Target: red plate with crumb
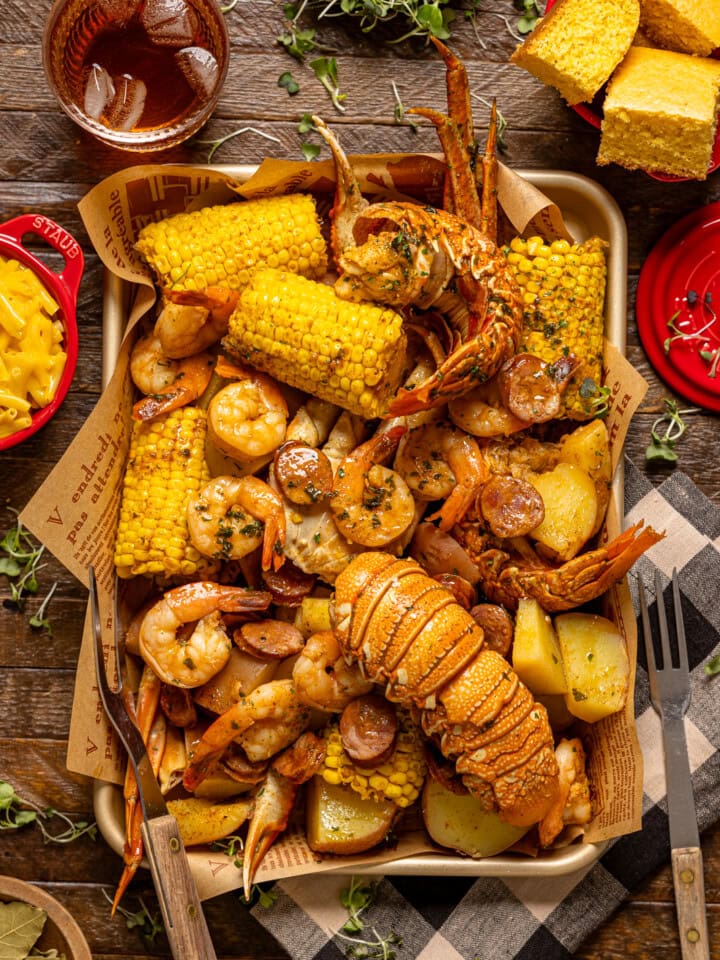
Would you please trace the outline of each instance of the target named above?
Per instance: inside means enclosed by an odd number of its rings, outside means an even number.
[[[602,107],[601,100],[596,97],[592,104],[581,103],[570,106],[574,111],[586,121],[597,129],[601,129],[602,117]],[[708,176],[720,167],[720,123],[717,130],[710,166],[708,170]],[[667,182],[683,182],[693,178],[677,176],[647,171],[643,171],[649,176],[657,180]],[[546,12],[550,10],[559,0],[547,0]],[[720,51],[715,51],[713,57],[720,58],[718,55]]]
[[[712,376],[714,352],[720,349],[720,201],[697,209],[679,221],[663,236],[650,253],[641,270],[636,299],[636,315],[641,342],[655,370],[674,391],[694,404],[720,413],[720,362],[716,376]],[[686,339],[675,339],[666,351],[666,340],[677,336],[677,330],[686,335]],[[667,324],[677,312],[672,330]],[[700,350],[710,355],[708,359],[701,357]]]

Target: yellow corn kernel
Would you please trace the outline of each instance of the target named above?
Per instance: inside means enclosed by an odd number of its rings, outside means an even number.
[[[210,477],[204,458],[206,415],[204,410],[194,407],[184,407],[150,421],[134,422],[122,492],[114,561],[119,577],[191,575],[207,567],[208,563],[191,544],[186,519],[188,501]]]
[[[351,302],[338,298],[332,287],[284,271],[263,269],[257,271],[241,295],[237,308],[230,319],[229,332],[222,344],[228,352],[296,388],[338,405],[367,419],[379,416],[399,387],[405,363],[406,341],[402,317],[391,309],[364,302]],[[363,362],[352,360],[356,344],[360,348]],[[312,349],[303,349],[303,339],[310,334]]]
[[[306,194],[294,194],[205,207],[188,213],[181,213],[147,225],[140,232],[135,247],[153,270],[159,285],[179,290],[201,290],[215,285],[239,291],[246,285],[255,269],[264,265],[281,266],[288,271],[316,278],[324,277],[327,267],[327,251],[313,197]]]
[[[606,242],[597,237],[593,237],[580,244],[571,244],[566,241],[553,241],[550,246],[528,240],[525,257],[516,262],[507,257],[510,270],[523,285],[524,322],[520,350],[532,353],[551,363],[572,353],[580,361],[563,395],[563,411],[565,416],[574,419],[589,419],[596,410],[595,401],[601,383],[604,328],[604,306],[606,275],[605,256]],[[531,248],[537,252],[532,256]],[[510,248],[515,249],[511,240]]]
[[[365,799],[390,800],[403,807],[408,806],[416,800],[422,787],[426,771],[422,741],[419,730],[412,722],[407,711],[398,709],[399,731],[394,752],[389,761],[375,768],[357,766],[345,752],[337,723],[331,723],[325,728],[326,756],[321,774],[325,781],[333,784],[342,783],[349,786]]]

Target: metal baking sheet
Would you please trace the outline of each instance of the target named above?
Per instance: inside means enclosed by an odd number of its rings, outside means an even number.
[[[627,233],[622,213],[612,197],[601,185],[581,175],[563,171],[517,169],[518,173],[543,192],[560,207],[569,230],[578,242],[595,235],[609,241],[605,314],[607,339],[624,355],[626,347],[627,282]],[[541,852],[536,858],[504,853],[480,860],[453,854],[431,854],[408,857],[361,869],[363,874],[388,875],[445,875],[487,877],[556,877],[587,868],[599,858],[607,847],[607,843],[592,844],[576,842],[560,849]],[[106,270],[103,299],[103,386],[110,380],[127,320],[129,285]],[[122,857],[124,836],[122,788],[96,780],[94,788],[94,809],[97,822],[103,836],[114,851]],[[239,182],[247,181],[257,168],[253,165],[217,165],[212,167]],[[617,467],[613,481],[614,499],[621,519],[624,513],[622,459]],[[359,868],[338,866],[336,873],[357,873]]]

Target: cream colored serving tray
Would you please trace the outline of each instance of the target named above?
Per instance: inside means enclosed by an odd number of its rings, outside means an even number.
[[[627,260],[627,234],[623,217],[615,201],[603,187],[588,178],[570,172],[520,169],[515,171],[543,192],[560,207],[569,230],[578,242],[595,235],[609,241],[606,307],[606,338],[624,355],[626,344]],[[477,860],[453,854],[425,854],[394,860],[372,867],[338,867],[335,872],[386,875],[443,875],[499,877],[556,877],[587,868],[601,856],[608,845],[576,842],[561,849],[543,852],[536,857],[504,854]],[[103,385],[107,383],[113,371],[126,322],[131,291],[128,284],[106,271],[103,310]],[[94,806],[96,819],[104,838],[115,852],[122,857],[124,837],[124,813],[121,787],[96,780],[94,792]],[[212,167],[239,182],[247,181],[257,168],[252,165],[221,165]],[[622,460],[617,468],[613,482],[614,499],[622,522],[623,506]]]

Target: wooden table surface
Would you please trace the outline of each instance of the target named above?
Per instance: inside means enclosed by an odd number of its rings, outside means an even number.
[[[133,156],[105,148],[81,132],[58,108],[44,79],[41,63],[41,35],[50,0],[31,3],[8,0],[2,4],[0,47],[0,220],[26,212],[41,212],[58,221],[81,241],[87,261],[79,299],[80,357],[72,389],[57,417],[30,441],[0,455],[0,518],[4,532],[49,472],[99,398],[100,381],[102,269],[81,224],[76,205],[89,188],[110,173],[136,162]],[[325,44],[337,56],[339,84],[347,96],[344,115],[337,114],[311,70],[294,62],[275,41],[282,28],[281,4],[267,0],[242,0],[226,16],[232,43],[230,70],[216,113],[200,137],[212,140],[244,126],[253,129],[229,141],[215,157],[216,162],[255,162],[266,156],[301,158],[298,119],[309,111],[339,124],[347,152],[439,150],[433,129],[424,127],[417,133],[394,121],[393,80],[404,105],[444,106],[444,70],[433,50],[391,48],[333,21],[321,30]],[[466,62],[474,94],[496,98],[507,122],[505,162],[516,167],[568,169],[596,179],[612,193],[625,215],[629,233],[629,274],[628,357],[651,385],[630,430],[626,451],[656,484],[669,476],[672,466],[645,467],[644,455],[652,422],[671,393],[653,372],[638,341],[633,308],[638,271],[653,244],[670,225],[698,206],[720,199],[720,173],[703,182],[667,184],[615,167],[597,168],[594,161],[599,135],[562,104],[557,94],[506,62],[515,43],[498,11],[516,21],[511,0],[481,1],[475,24],[459,19],[450,45]],[[92,783],[65,770],[65,758],[75,666],[87,593],[51,556],[40,575],[42,592],[56,580],[59,586],[50,606],[53,636],[30,630],[26,616],[4,609],[0,618],[0,778],[11,782],[21,796],[80,818],[91,816]],[[0,872],[39,883],[70,909],[85,932],[96,960],[169,955],[162,937],[151,948],[119,917],[110,921],[104,893],[114,889],[121,863],[102,840],[79,839],[70,847],[44,845],[37,827],[0,833]],[[634,892],[626,904],[577,952],[585,960],[613,960],[630,956],[669,960],[680,957],[670,869],[666,866]],[[287,955],[247,912],[236,896],[228,894],[207,903],[208,922],[220,957],[280,958]],[[718,434],[717,416],[694,414],[680,445],[680,466],[711,499],[720,500],[720,458],[714,455]],[[702,837],[713,958],[720,958],[720,827]],[[208,146],[192,142],[151,158],[156,161],[206,162]],[[143,872],[131,889],[126,906],[136,911],[141,893],[154,905],[149,876]],[[300,92],[292,99],[276,80],[286,69],[300,82]],[[5,577],[0,582],[0,599],[10,596]],[[476,103],[478,118],[485,117],[485,107]],[[57,255],[47,259],[59,268]]]

